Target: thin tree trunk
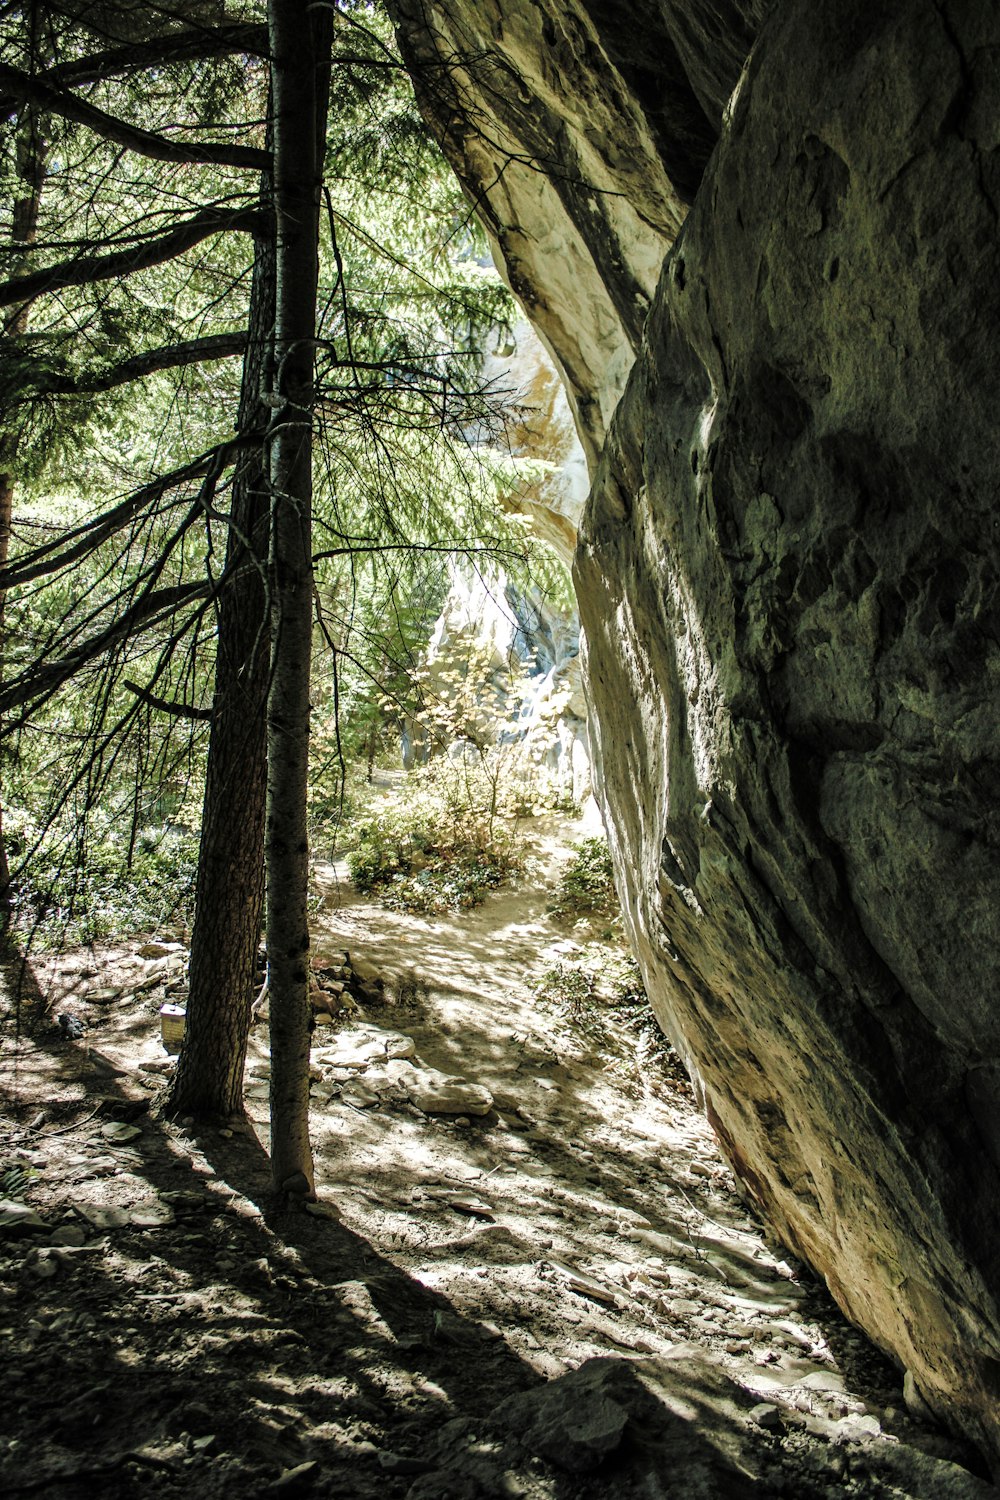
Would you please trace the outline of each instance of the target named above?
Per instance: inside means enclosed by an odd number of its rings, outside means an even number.
[[[271,443],[271,679],[268,703],[268,770],[266,835],[268,968],[271,1039],[271,1154],[274,1185],[280,1192],[315,1194],[308,1116],[310,1048],[307,789],[313,584],[311,531],[314,352],[318,271],[319,196],[328,86],[331,12],[302,0],[269,0],[274,119],[274,182],[277,235],[275,366],[277,406]]]
[[[216,672],[196,889],[195,923],[192,935],[185,1040],[170,1093],[170,1113],[226,1118],[242,1112],[243,1079],[264,904],[264,832],[266,769],[265,712],[269,666],[266,577],[269,492],[262,446],[243,454],[235,473],[225,567],[234,573],[219,602]],[[239,416],[239,431],[264,430],[268,413],[259,398],[270,353],[274,319],[275,255],[273,232],[257,238]]]
[[[6,837],[3,822],[4,792],[2,778],[0,774],[0,937],[8,931],[13,909],[13,896]],[[0,473],[0,570],[7,565],[11,534],[13,502],[13,486],[11,473]],[[4,661],[6,590],[0,590],[0,686],[2,686]]]

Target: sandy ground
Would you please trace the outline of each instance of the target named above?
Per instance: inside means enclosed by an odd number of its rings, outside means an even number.
[[[0,1065],[3,1113],[0,1320],[3,1343],[0,1480],[6,1494],[223,1496],[279,1493],[442,1500],[488,1497],[995,1496],[969,1452],[905,1408],[899,1373],[841,1318],[822,1288],[753,1222],[678,1069],[598,1000],[578,1013],[534,996],[543,973],[574,958],[592,934],[558,925],[545,911],[578,825],[538,821],[526,876],[472,913],[425,920],[358,899],[335,866],[319,868],[314,964],[329,968],[346,954],[384,981],[384,998],[315,1029],[313,1127],[320,1204],[313,1214],[274,1214],[268,1200],[266,1027],[255,1027],[247,1065],[248,1125],[200,1130],[158,1116],[167,1059],[158,1034],[159,1005],[183,997],[183,948],[141,957],[141,943],[33,964],[20,1008],[8,983]],[[77,1016],[88,1030],[70,1041],[54,1022],[59,1013]],[[465,1115],[433,1112],[465,1097]]]

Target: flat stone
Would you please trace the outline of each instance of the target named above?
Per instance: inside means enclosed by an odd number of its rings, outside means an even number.
[[[702,1312],[702,1304],[689,1299],[679,1298],[670,1302],[670,1311],[678,1316],[685,1317],[695,1316]]]
[[[338,1221],[342,1218],[339,1211],[331,1202],[318,1201],[307,1201],[305,1205],[306,1212],[316,1218],[332,1221]]]
[[[354,956],[351,960],[350,966],[355,978],[366,983],[376,983],[381,977],[378,967],[368,960]]]
[[[292,1492],[309,1487],[318,1476],[318,1463],[314,1461],[308,1461],[283,1471],[279,1477],[268,1487],[271,1492]]]
[[[339,1093],[339,1097],[342,1102],[357,1108],[370,1108],[380,1103],[380,1095],[373,1090],[366,1087],[361,1082],[353,1081],[341,1086]]]
[[[589,1361],[577,1370],[535,1389],[506,1399],[495,1409],[494,1420],[512,1431],[530,1451],[572,1473],[587,1473],[621,1445],[630,1412],[608,1392],[604,1371],[595,1368],[612,1362]]]
[[[176,954],[182,954],[186,952],[183,943],[153,940],[140,947],[138,951],[138,957],[145,959],[164,959]]]
[[[484,1116],[493,1108],[493,1096],[484,1086],[455,1081],[408,1086],[407,1091],[411,1103],[426,1114],[469,1115]]]
[[[94,1227],[100,1229],[119,1228],[129,1224],[130,1218],[128,1210],[116,1206],[96,1204],[78,1200],[73,1200],[70,1205],[74,1211]]]
[[[838,1371],[826,1369],[817,1369],[796,1382],[796,1387],[819,1392],[827,1392],[837,1394],[845,1393],[846,1385],[844,1378]]]
[[[869,1414],[863,1415],[851,1414],[841,1419],[837,1424],[838,1430],[850,1440],[857,1441],[878,1437],[881,1433],[881,1425],[877,1418]]]
[[[7,1238],[17,1238],[50,1228],[45,1221],[32,1207],[17,1200],[5,1199],[0,1201],[0,1236]]]
[[[162,1228],[175,1222],[175,1215],[171,1205],[158,1200],[154,1200],[139,1205],[129,1211],[129,1221],[134,1227],[151,1228]]]
[[[103,1138],[110,1143],[117,1144],[125,1144],[134,1140],[141,1136],[142,1132],[139,1127],[119,1121],[113,1121],[103,1126],[100,1133]]]
[[[373,1062],[383,1062],[386,1058],[386,1045],[383,1040],[366,1037],[350,1038],[341,1037],[338,1041],[335,1049],[324,1049],[320,1057],[325,1064],[331,1067],[348,1069],[352,1071],[364,1071]]]
[[[207,1202],[205,1195],[197,1191],[185,1190],[165,1190],[159,1195],[162,1202],[171,1206],[174,1210],[183,1212],[197,1210],[203,1208]]]
[[[400,1454],[390,1450],[379,1450],[377,1457],[380,1466],[386,1473],[394,1475],[413,1475],[426,1473],[431,1466],[427,1460],[412,1456]]]
[[[50,1238],[50,1244],[54,1246],[58,1245],[62,1246],[81,1247],[86,1243],[86,1233],[80,1226],[69,1224],[61,1226],[53,1232]]]

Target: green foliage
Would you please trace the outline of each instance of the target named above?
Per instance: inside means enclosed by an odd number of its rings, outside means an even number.
[[[553,914],[569,919],[586,918],[603,918],[616,922],[620,921],[620,909],[614,885],[611,858],[606,840],[602,837],[590,837],[575,845],[574,857],[561,874],[557,899],[550,909]]]
[[[15,882],[13,928],[35,947],[56,948],[175,925],[189,926],[192,920],[198,832],[186,824],[150,824],[136,830],[130,849],[122,843],[123,823],[127,830],[131,810],[124,807],[90,815],[84,860],[67,827],[61,841],[50,827],[44,840],[23,807],[13,806],[4,816],[12,861],[30,848],[34,854]]]
[[[532,475],[506,453],[498,393],[480,389],[479,364],[488,331],[509,322],[512,306],[456,181],[423,126],[380,5],[338,6],[322,235],[315,524],[322,623],[312,756],[314,825],[342,814],[344,771],[356,759],[370,767],[417,715],[448,739],[416,672],[447,586],[446,554],[459,550],[478,567],[517,563],[529,552],[523,522],[502,516],[503,501]],[[11,560],[113,506],[122,497],[232,435],[241,390],[238,359],[165,371],[97,395],[72,394],[73,382],[99,379],[133,356],[246,325],[252,244],[248,234],[214,235],[163,265],[37,297],[0,353],[0,465],[14,474],[16,512]],[[214,606],[195,602],[86,659],[71,685],[5,721],[4,810],[19,871],[18,924],[87,935],[149,924],[186,897],[194,865],[194,832],[143,843],[183,759],[196,806],[201,784],[190,768],[207,743],[190,721],[137,707],[124,678],[159,698],[203,710],[212,700]],[[218,166],[153,162],[76,125],[24,109],[0,125],[0,269],[12,277],[78,256],[105,255],[166,231],[206,205],[237,207],[257,196],[256,174]],[[74,653],[124,617],[145,586],[165,591],[219,576],[225,551],[230,470],[206,496],[194,482],[163,493],[99,550],[7,598],[3,680]],[[402,871],[409,901],[467,905],[513,866],[505,826],[545,794],[542,777],[513,778],[510,746],[482,734],[465,740],[470,756],[439,766],[435,793],[444,830],[423,869]],[[87,99],[111,114],[171,137],[264,145],[268,68],[250,57],[180,61],[88,83]],[[38,31],[17,6],[0,17],[0,51],[31,72],[91,49],[84,12],[59,13]],[[41,186],[36,242],[12,242],[12,206],[31,186],[24,162],[36,147]],[[458,817],[472,829],[463,854],[449,830]]]
[[[347,858],[352,880],[362,893],[375,894],[389,907],[427,913],[467,909],[479,904],[521,866],[521,853],[515,818],[507,807],[494,804],[494,788],[477,768],[465,767],[459,775],[446,759],[409,773],[393,796],[348,831],[352,844]]]
[[[576,956],[556,963],[544,973],[533,994],[537,1004],[563,1018],[573,1034],[580,1035],[602,1056],[607,1069],[631,1081],[638,1091],[665,1083],[672,1089],[687,1088],[687,1076],[681,1061],[653,1015],[637,962],[617,943],[593,943],[580,950]]]

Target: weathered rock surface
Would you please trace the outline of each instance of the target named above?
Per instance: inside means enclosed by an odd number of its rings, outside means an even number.
[[[411,58],[423,64],[423,100],[487,219],[515,289],[567,375],[583,440],[596,458],[634,353],[639,352],[598,467],[578,561],[579,599],[588,641],[592,744],[625,904],[657,1013],[702,1076],[712,1119],[744,1182],[788,1243],[824,1273],[843,1307],[906,1367],[932,1407],[1000,1454],[1000,1266],[995,1225],[1000,1169],[1000,1014],[996,1006],[1000,893],[996,697],[1000,560],[995,509],[1000,306],[999,16],[970,0],[775,6],[729,105],[715,157],[701,175],[761,8],[750,3],[415,3],[397,0]],[[696,192],[693,210],[666,264],[647,319],[655,270]]]
[[[749,44],[750,26],[739,19],[742,11],[756,13],[760,0],[697,0],[698,18],[668,14],[681,7],[645,4],[528,4],[497,0],[454,0],[443,4],[399,0],[391,8],[403,24],[402,39],[419,94],[438,126],[446,153],[469,188],[493,242],[498,263],[563,370],[585,448],[595,458],[634,356],[665,248],[676,233],[714,142],[714,131],[679,58],[704,24],[726,39],[726,59],[707,48],[701,83],[717,112],[735,80]],[[729,76],[721,85],[710,73]]]

